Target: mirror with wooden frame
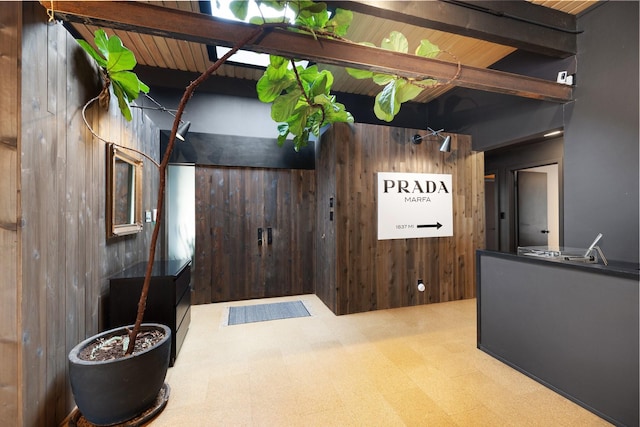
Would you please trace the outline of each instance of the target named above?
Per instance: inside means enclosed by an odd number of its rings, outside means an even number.
[[[110,143],[107,147],[107,175],[106,226],[107,238],[117,237],[141,232],[143,227],[142,218],[142,160],[132,156],[122,149]]]

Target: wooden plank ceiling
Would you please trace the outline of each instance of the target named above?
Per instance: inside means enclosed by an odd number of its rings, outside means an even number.
[[[443,31],[370,15],[354,11],[354,19],[346,38],[354,42],[369,41],[377,45],[393,30],[402,32],[409,41],[410,51],[417,47],[420,40],[427,39],[438,46],[443,51],[437,59],[455,63],[459,61],[463,66],[485,69],[514,51],[516,47]],[[165,37],[118,29],[112,29],[108,32],[118,35],[135,54],[139,64],[152,67],[190,72],[200,74],[209,67],[211,61],[205,44]],[[368,80],[357,80],[350,77],[342,67],[319,64],[320,67],[331,70],[335,76],[334,91],[371,96],[375,96],[381,88]],[[596,1],[569,1],[533,0],[532,3],[574,15],[579,13],[594,5]],[[216,75],[231,78],[257,81],[262,74],[262,70],[225,64],[217,70]],[[190,12],[201,13],[199,1],[147,1],[153,5]],[[414,101],[419,102],[428,102],[438,97],[451,88],[451,85],[445,84],[425,91]],[[92,41],[94,31],[99,27],[83,22],[72,22],[74,29],[86,40]],[[440,3],[445,6],[455,2],[445,2],[430,2],[431,6]],[[337,2],[347,4],[361,2]],[[379,2],[392,4],[397,2]]]

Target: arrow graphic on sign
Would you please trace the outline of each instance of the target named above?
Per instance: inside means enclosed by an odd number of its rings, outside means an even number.
[[[419,224],[418,223],[417,228],[434,228],[438,229],[442,227],[442,223],[441,225],[438,221],[436,224]]]

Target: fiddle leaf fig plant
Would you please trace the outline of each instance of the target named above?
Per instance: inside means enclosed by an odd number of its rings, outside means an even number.
[[[256,85],[258,96],[261,102],[272,103],[271,116],[274,121],[282,123],[278,125],[278,145],[282,146],[289,134],[293,135],[294,148],[298,150],[307,145],[310,134],[318,136],[322,126],[337,122],[353,122],[353,117],[345,108],[343,104],[338,103],[330,91],[333,81],[333,75],[327,70],[320,71],[316,65],[306,68],[296,66],[294,62],[278,56],[271,55],[269,65]],[[287,68],[290,61],[293,68]]]
[[[321,70],[315,65],[306,68],[295,63],[294,59],[271,55],[269,64],[256,86],[259,100],[272,104],[271,117],[278,123],[278,144],[282,145],[289,135],[293,135],[294,148],[298,150],[307,144],[310,135],[318,136],[321,128],[326,125],[338,122],[354,122],[353,116],[335,98],[331,93],[334,77],[328,70]],[[175,142],[178,127],[186,105],[197,87],[212,75],[226,60],[240,49],[256,40],[267,31],[278,29],[303,32],[317,37],[341,38],[345,36],[353,17],[352,12],[340,8],[330,14],[325,3],[306,0],[275,1],[255,0],[259,6],[267,6],[283,13],[280,18],[265,18],[261,9],[260,16],[251,18],[250,22],[257,26],[186,87],[175,114],[173,126],[165,154],[161,163],[157,165],[160,179],[157,204],[157,220],[152,233],[146,271],[135,323],[129,334],[129,344],[125,354],[131,354],[143,320],[164,205],[166,171]],[[140,92],[149,93],[149,88],[132,71],[136,64],[135,56],[116,35],[108,37],[103,30],[96,30],[94,40],[97,51],[84,40],[78,40],[79,45],[97,62],[101,69],[104,85],[100,95],[89,101],[85,108],[97,98],[103,107],[109,108],[110,89],[117,98],[122,115],[130,121],[132,116],[129,104],[139,96]],[[349,73],[356,78],[372,78],[377,84],[385,86],[376,98],[374,110],[380,119],[391,121],[400,108],[400,104],[414,98],[425,88],[437,84],[435,80],[429,79],[420,81],[367,71],[348,69]],[[402,34],[393,32],[389,38],[383,40],[382,48],[404,53],[408,52],[408,42]],[[230,2],[229,8],[238,19],[245,20],[248,12],[249,1],[239,0]],[[416,50],[417,55],[428,57],[437,56],[439,49],[424,39]],[[296,15],[292,22],[283,15],[286,7]],[[95,136],[101,139],[91,128],[85,118],[86,124]]]
[[[94,42],[99,51],[97,51],[83,39],[76,40],[79,44],[96,62],[101,68],[103,74],[104,84],[103,89],[99,96],[99,103],[104,108],[108,107],[110,96],[110,87],[116,97],[122,114],[128,121],[133,120],[129,104],[138,97],[140,92],[148,93],[149,87],[141,81],[132,71],[137,63],[132,51],[123,46],[121,39],[115,35],[108,37],[103,29],[99,29],[94,32]]]
[[[274,121],[279,122],[277,143],[282,146],[289,135],[293,135],[294,147],[296,151],[307,145],[310,135],[318,136],[321,128],[326,125],[338,122],[353,122],[354,120],[343,104],[338,103],[331,91],[334,78],[329,70],[319,70],[316,65],[305,68],[293,60],[270,54],[270,62],[256,86],[259,100],[265,103],[272,103],[271,116]],[[286,24],[287,28],[310,33],[314,36],[341,37],[346,34],[353,17],[352,12],[341,9],[330,15],[325,4],[306,0],[302,1],[259,1],[258,5],[264,5],[283,13],[283,17],[269,18],[258,16],[250,18],[249,22],[259,25],[285,22],[284,12],[287,7],[295,14],[292,23]],[[248,12],[248,1],[231,1],[230,6],[231,10],[238,19],[245,20]]]
[[[374,106],[374,113],[378,119],[391,122],[400,110],[401,104],[417,97],[424,89],[437,85],[437,81],[433,79],[417,80],[405,78],[399,76],[351,68],[346,68],[347,72],[356,79],[372,79],[374,83],[385,87],[376,95]],[[407,38],[401,33],[393,30],[388,38],[383,39],[380,48],[402,53],[408,53],[409,49]],[[422,40],[420,44],[415,51],[416,55],[429,58],[434,58],[440,53],[440,49],[435,45],[427,40]],[[362,45],[376,47],[373,43],[363,42]]]

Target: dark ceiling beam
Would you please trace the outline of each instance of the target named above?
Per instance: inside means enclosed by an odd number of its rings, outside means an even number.
[[[244,49],[287,57],[303,58],[317,63],[364,69],[416,79],[433,78],[451,85],[535,99],[559,102],[569,102],[572,98],[572,87],[549,81],[492,70],[467,66],[364,46],[345,41],[320,38],[316,40],[310,35],[283,30],[266,31],[255,41],[245,45]],[[249,36],[256,29],[255,25],[222,20],[201,14],[160,7],[145,3],[100,1],[96,2],[77,1],[63,2],[55,1],[55,16],[64,21],[77,22],[100,27],[112,28],[208,44],[217,44],[230,47]],[[43,7],[49,7],[51,3],[46,0],[40,0]]]
[[[524,1],[463,1],[451,0],[429,1],[345,1],[339,0],[330,2],[332,7],[338,7],[368,15],[376,16],[394,21],[470,37],[513,47],[531,52],[559,58],[564,58],[575,55],[577,51],[576,17],[570,14]]]

